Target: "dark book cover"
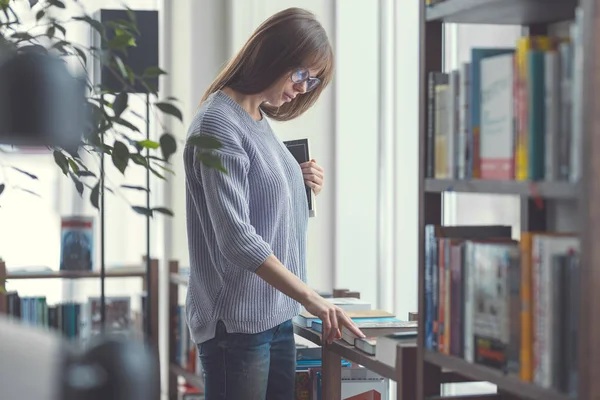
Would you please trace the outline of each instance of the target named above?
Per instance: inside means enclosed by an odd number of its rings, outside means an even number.
[[[299,164],[307,162],[311,160],[310,155],[309,146],[309,142],[307,138],[303,138],[305,139],[301,139],[286,141],[283,142],[286,147]],[[316,217],[316,210],[315,197],[313,192],[310,187],[306,186],[306,191],[309,213],[309,217]]]

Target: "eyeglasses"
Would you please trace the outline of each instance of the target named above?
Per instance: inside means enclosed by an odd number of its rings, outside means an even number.
[[[318,78],[314,77],[310,77],[310,73],[308,69],[304,68],[299,68],[294,71],[291,76],[292,82],[296,84],[302,84],[306,81],[306,92],[309,92],[318,86],[322,81]]]

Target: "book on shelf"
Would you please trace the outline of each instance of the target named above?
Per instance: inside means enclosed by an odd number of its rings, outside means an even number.
[[[366,353],[367,354],[374,356],[376,351],[377,341],[377,337],[366,337],[364,338],[356,338],[354,342],[354,346],[358,349]]]
[[[511,48],[476,47],[471,49],[470,59],[449,72],[430,71],[428,77],[428,122],[426,134],[426,177],[436,179],[468,179],[577,182],[581,175],[581,93],[583,84],[581,74],[581,10],[577,8],[575,20],[569,26],[570,37],[543,35],[522,36]]]
[[[462,227],[443,227],[428,225],[426,229],[425,250],[425,346],[432,351],[465,359],[468,362],[488,367],[541,387],[571,394],[577,393],[577,304],[578,292],[579,238],[574,234],[549,232],[522,232],[519,240],[512,239],[508,231],[503,235],[483,234],[469,237],[458,233]],[[451,235],[443,230],[454,230]]]
[[[285,141],[283,142],[286,147],[298,163],[301,164],[306,162],[311,161],[309,144],[309,140],[306,138],[302,138],[304,139],[300,139]],[[308,205],[309,213],[309,217],[316,217],[316,204],[315,197],[314,193],[310,187],[307,186],[305,187]]]
[[[61,218],[61,241],[60,264],[60,270],[69,271],[92,271],[94,263],[94,217],[78,216],[72,216]]]
[[[112,334],[129,334],[133,326],[132,320],[131,303],[131,298],[128,296],[105,296],[105,329]],[[99,335],[102,331],[101,310],[101,299],[98,297],[89,297],[88,302],[90,321],[90,336]]]
[[[329,297],[327,300],[347,312],[370,311],[372,306],[371,303],[361,299],[352,297]],[[307,311],[303,308],[299,315],[298,315],[293,318],[293,322],[302,327],[310,328],[313,321],[318,320],[318,318]]]
[[[403,321],[393,317],[386,318],[369,318],[353,319],[353,321],[366,337],[378,337],[400,332],[417,332],[418,322],[416,321]],[[355,345],[355,341],[357,338],[349,329],[344,326],[342,328],[342,338],[347,344]]]
[[[366,318],[381,318],[394,317],[393,314],[386,311],[380,310],[375,310],[369,309],[365,310],[347,309],[345,311],[347,316],[353,320],[357,319]],[[295,318],[294,322],[303,327],[312,327],[312,323],[316,321],[320,323],[320,319],[318,317],[314,316],[307,311],[303,311]]]

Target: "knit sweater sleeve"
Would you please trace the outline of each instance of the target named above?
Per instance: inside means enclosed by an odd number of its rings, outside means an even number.
[[[257,233],[250,220],[250,212],[248,178],[248,172],[250,161],[247,153],[243,147],[239,129],[235,124],[228,123],[226,119],[205,117],[197,134],[212,136],[221,141],[222,147],[214,152],[227,172],[223,172],[206,165],[199,160],[198,153],[194,157],[194,168],[197,177],[201,182],[204,192],[208,210],[219,250],[229,263],[253,272],[273,253],[271,246]]]

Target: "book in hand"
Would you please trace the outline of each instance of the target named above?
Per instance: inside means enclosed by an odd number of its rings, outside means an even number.
[[[307,138],[303,138],[305,139],[301,139],[286,141],[283,142],[284,144],[299,164],[301,164],[310,161],[309,143]],[[310,217],[316,217],[316,210],[315,195],[310,187],[306,186],[306,192],[308,204],[309,214]]]

